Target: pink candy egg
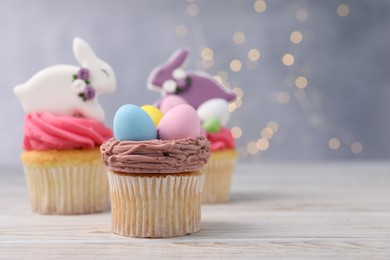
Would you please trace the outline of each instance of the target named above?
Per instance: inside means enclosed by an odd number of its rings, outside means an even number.
[[[195,109],[189,105],[183,104],[185,105],[179,105],[174,107],[167,112],[160,121],[158,125],[158,138],[164,140],[180,139],[190,137],[196,137],[200,136],[201,132],[201,127],[200,120]]]
[[[182,98],[176,95],[167,95],[161,100],[160,107],[160,111],[164,114],[165,114],[171,109],[179,105],[186,104],[188,103]]]

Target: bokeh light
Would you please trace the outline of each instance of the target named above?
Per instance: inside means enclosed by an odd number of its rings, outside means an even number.
[[[188,31],[187,27],[184,25],[178,25],[176,28],[176,35],[180,37],[185,37],[187,35]]]
[[[267,123],[267,127],[269,127],[275,134],[279,129],[279,125],[278,123],[274,121],[271,121]]]
[[[282,61],[284,65],[289,66],[293,65],[294,64],[294,60],[295,60],[293,55],[288,53],[286,54],[282,57]]]
[[[242,129],[240,127],[236,126],[231,128],[231,133],[233,137],[233,138],[237,139],[241,137],[242,135]]]
[[[342,17],[348,16],[349,12],[349,8],[348,5],[344,4],[342,4],[338,6],[337,11],[338,15]]]
[[[339,149],[340,147],[340,142],[338,138],[332,138],[328,141],[328,145],[330,149],[335,150]]]
[[[302,9],[300,11],[299,9],[296,13],[296,18],[298,21],[302,21],[302,22],[307,20],[308,18],[308,14],[306,10]]]
[[[303,38],[302,33],[298,31],[295,31],[291,33],[290,36],[290,41],[295,44],[299,44],[302,40]]]
[[[251,61],[256,61],[260,59],[260,55],[261,55],[259,50],[254,48],[252,50],[251,48],[248,52],[248,59]]]
[[[242,99],[244,95],[244,93],[242,89],[243,88],[236,87],[231,90],[234,92],[235,92],[238,98]]]
[[[199,11],[199,8],[197,4],[193,3],[191,3],[187,8],[187,12],[189,15],[193,17],[198,15]]]
[[[228,79],[228,73],[226,71],[222,70],[217,73],[217,74],[223,81],[227,81]]]
[[[262,0],[258,0],[254,3],[254,7],[255,11],[260,13],[265,11],[267,6],[265,1]]]
[[[282,91],[284,92],[279,92],[277,96],[277,99],[278,103],[283,104],[287,104],[289,102],[290,98],[290,97],[289,93]]]
[[[251,142],[247,144],[247,152],[252,155],[254,155],[258,153],[259,151],[259,149],[257,145],[257,142]]]
[[[351,151],[355,154],[358,154],[362,152],[363,150],[363,145],[359,142],[356,142],[352,143],[351,147]]]
[[[261,137],[267,139],[271,139],[273,135],[273,131],[270,127],[266,127],[262,129],[261,132]]]
[[[223,80],[219,75],[215,75],[214,77],[213,75],[213,79],[217,81],[219,84],[223,84]]]
[[[260,138],[256,143],[257,149],[263,151],[267,150],[269,147],[269,143],[268,139],[264,138]]]
[[[240,45],[244,43],[245,41],[245,34],[241,32],[236,32],[233,36],[233,42],[238,45]]]
[[[201,56],[203,60],[208,61],[209,61],[213,60],[214,54],[213,50],[209,48],[204,48],[201,52]]]
[[[306,88],[308,83],[307,79],[305,78],[306,77],[300,76],[296,78],[295,83],[296,87],[300,89]]]
[[[235,72],[237,72],[241,70],[242,66],[241,62],[239,60],[235,59],[231,61],[230,65],[230,69]]]

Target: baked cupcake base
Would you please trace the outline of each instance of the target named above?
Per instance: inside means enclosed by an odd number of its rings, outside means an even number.
[[[232,149],[228,149],[230,150],[212,151],[212,152],[208,162],[203,166],[202,170],[205,174],[205,183],[204,185],[202,203],[222,203],[230,201],[230,193],[233,173],[237,158],[237,152]]]
[[[107,179],[106,168],[100,160],[100,153],[98,149],[90,150],[71,150],[59,151],[55,150],[43,151],[24,151],[21,157],[23,164],[28,187],[31,206],[33,211],[42,214],[83,214],[103,211],[109,208],[110,203],[109,196],[108,177]]]
[[[121,173],[109,171],[108,173],[111,193],[112,223],[112,231],[118,235],[147,238],[169,237],[180,236],[196,232],[200,229],[202,191],[204,180],[204,175],[199,172],[195,172],[172,174],[137,174]]]

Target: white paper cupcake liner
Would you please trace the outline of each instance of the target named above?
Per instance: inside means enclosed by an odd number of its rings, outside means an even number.
[[[24,166],[24,169],[29,191],[30,202],[33,211],[43,214],[82,214],[103,211],[109,208],[110,202],[108,180],[106,172],[106,167],[102,164],[94,164],[90,165],[62,166],[53,167],[49,166]]]
[[[202,203],[222,203],[230,201],[230,193],[232,181],[232,177],[234,169],[236,162],[236,155],[232,156],[231,155],[225,156],[215,156],[214,156],[213,152],[208,162],[203,166],[202,170],[205,174],[205,182],[204,186],[203,193]]]
[[[108,171],[111,195],[112,221],[112,231],[117,234],[125,236],[140,237],[167,237],[180,236],[198,231],[200,229],[201,209],[201,201],[204,179],[204,175],[199,173],[162,175],[161,176],[155,175],[148,177],[145,175],[128,175],[115,173]]]

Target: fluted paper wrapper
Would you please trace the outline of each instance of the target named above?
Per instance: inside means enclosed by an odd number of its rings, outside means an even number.
[[[202,170],[205,174],[205,183],[204,185],[202,203],[222,203],[230,201],[230,194],[232,181],[232,177],[237,158],[237,155],[235,151],[229,151],[214,151],[209,159],[209,161],[203,166]]]
[[[24,166],[25,174],[27,181],[31,206],[33,211],[43,214],[82,214],[103,211],[109,208],[110,204],[108,180],[106,172],[106,167],[102,164],[94,164],[90,165],[65,166]]]
[[[204,179],[204,175],[197,172],[186,174],[154,175],[150,176],[145,175],[141,175],[122,174],[108,171],[111,195],[112,221],[112,231],[119,235],[136,237],[151,238],[180,236],[196,232],[200,229],[201,209],[201,202]]]

